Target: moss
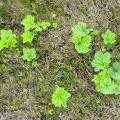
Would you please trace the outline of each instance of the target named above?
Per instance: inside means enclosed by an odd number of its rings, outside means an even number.
[[[0,21],[3,22],[5,21],[3,20],[7,18],[7,14],[5,10],[5,6],[1,5],[3,6],[0,6],[0,15],[1,17]]]

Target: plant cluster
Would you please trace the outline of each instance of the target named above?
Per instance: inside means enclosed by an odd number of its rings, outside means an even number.
[[[96,91],[105,94],[120,94],[120,63],[118,62],[113,63],[112,67],[111,65],[111,55],[107,50],[106,48],[110,45],[115,43],[116,41],[116,34],[109,30],[109,29],[103,34],[102,35],[103,41],[102,48],[104,48],[104,50],[102,50],[102,49],[95,52],[94,58],[91,63],[91,64],[94,69],[94,70],[96,73],[94,76],[92,81],[94,82],[96,87]],[[73,42],[78,53],[86,53],[90,51],[90,47],[93,37],[99,35],[99,31],[94,29],[88,29],[87,24],[83,22],[79,22],[78,24],[71,28],[73,33],[72,36],[72,42]],[[28,43],[31,44],[35,37],[38,32],[41,32],[51,26],[50,22],[46,21],[39,22],[35,22],[35,20],[34,16],[30,15],[27,15],[23,20],[21,23],[24,27],[24,30],[21,36],[23,41],[21,42],[24,44]],[[63,88],[58,86],[54,92],[52,96],[52,104],[53,104],[57,107],[67,107],[67,102],[69,98],[71,95],[68,91]],[[11,32],[13,31],[9,30],[4,30],[3,28],[0,33],[0,51],[4,49],[5,48],[10,48],[15,47],[17,46],[16,35]],[[31,61],[36,58],[37,55],[35,50],[34,48],[24,47],[23,48],[23,54],[21,58],[24,60],[29,61]],[[55,29],[57,27],[57,23],[53,23],[52,25]],[[37,62],[33,62],[32,65],[33,66],[37,66]]]
[[[51,26],[51,23],[47,21],[37,22],[35,22],[35,17],[31,15],[27,15],[22,21],[21,23],[24,27],[24,30],[21,36],[23,41],[22,40],[23,44],[28,43],[30,43],[31,44],[34,39],[36,34],[38,33],[36,32],[41,32]],[[9,29],[10,30],[2,29],[0,33],[0,51],[1,51],[6,48],[18,47],[17,46],[17,42],[16,38],[17,38],[19,37],[15,37],[17,36],[11,32],[13,31]],[[30,48],[26,47],[28,48],[23,48],[23,54],[21,58],[24,60],[28,61],[32,61],[35,57],[36,59],[37,54],[36,56],[36,52],[34,48]],[[57,23],[53,22],[52,26],[55,28],[57,27]]]
[[[30,15],[27,15],[23,20],[21,23],[24,27],[24,31],[21,36],[22,36],[23,40],[23,43],[28,43],[26,42],[31,43],[32,43],[32,42],[34,38],[37,33],[37,32],[41,32],[49,27],[50,27],[51,23],[50,25],[50,22],[46,21],[39,22],[35,22],[35,20],[34,16]],[[32,49],[28,48],[23,48],[23,54],[22,58],[25,60],[30,61],[35,58],[36,58],[36,53],[35,49],[31,48]]]
[[[23,41],[22,42],[23,44],[27,43],[31,44],[34,39],[36,34],[38,33],[36,32],[41,32],[51,26],[50,22],[46,21],[39,22],[35,22],[35,20],[34,16],[30,15],[27,15],[23,20],[21,23],[24,27],[24,30],[21,36]],[[8,48],[17,47],[16,35],[12,33],[12,30],[3,30],[5,29],[1,30],[0,39],[1,37],[0,44],[0,50],[1,52],[4,48]],[[70,96],[70,93],[66,91],[63,87],[57,87],[52,96],[52,103],[57,107],[67,107],[67,101]],[[28,61],[32,61],[37,56],[36,52],[34,48],[24,47],[23,48],[23,54],[21,58],[24,60]],[[55,29],[57,27],[57,23],[55,22],[54,21],[52,25]],[[33,61],[32,64],[33,67],[36,67],[37,66],[37,62]]]
[[[111,55],[107,50],[106,48],[110,45],[114,44],[116,40],[116,34],[111,31],[108,29],[103,35],[102,33],[103,42],[103,46],[104,50],[101,49],[101,50],[96,51],[93,61],[92,60],[91,64],[94,69],[94,71],[98,74],[94,75],[92,82],[93,81],[95,84],[97,93],[98,92],[100,92],[104,94],[120,94],[120,63],[118,62],[113,63],[112,67],[110,66],[111,62]],[[78,53],[87,53],[89,51],[89,47],[91,43],[91,36],[88,34],[94,35],[98,35],[99,33],[99,31],[97,30],[92,30],[92,33],[90,29],[87,29],[87,27],[86,23],[82,22],[80,22],[72,28],[73,33],[72,40],[72,41],[75,45],[75,49],[76,49]]]
[[[94,82],[96,86],[96,90],[99,92],[100,92],[104,94],[120,94],[120,63],[118,62],[113,63],[113,65],[114,66],[110,67],[111,59],[111,54],[105,49],[105,51],[100,50],[96,52],[93,60],[91,64],[92,64],[92,67],[94,67],[95,72],[100,72],[96,75],[94,75],[93,82]],[[103,47],[106,48],[108,45],[113,44],[115,43],[116,39],[116,34],[109,30],[107,30],[103,35],[102,33],[103,43]]]

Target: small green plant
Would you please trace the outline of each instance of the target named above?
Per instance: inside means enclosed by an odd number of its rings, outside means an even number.
[[[0,45],[0,51],[4,49],[4,48],[15,47],[17,42],[15,39],[15,35],[13,34],[11,30],[6,30],[2,29],[1,32],[1,34],[0,38],[1,36]]]
[[[112,44],[115,43],[116,39],[116,34],[111,31],[109,29],[103,34],[102,34],[104,45]]]
[[[110,72],[106,69],[105,69],[96,75],[94,75],[93,81],[95,84],[97,92],[100,92],[104,94],[120,94],[120,83],[116,82],[116,80],[113,81],[111,78]]]
[[[98,36],[99,32],[98,30],[89,29],[87,28],[87,24],[83,22],[79,22],[78,24],[73,27],[72,28],[72,34],[73,32],[72,37],[72,42],[73,42],[75,46],[75,50],[76,49],[78,53],[85,53],[89,52],[90,49],[89,49],[92,39],[92,35],[96,36],[97,34]]]
[[[40,26],[44,29],[48,28],[49,26],[50,28],[50,22],[48,22],[44,21],[40,23]]]
[[[115,62],[114,64],[113,62],[113,66],[109,68],[110,74],[112,78],[116,80],[120,80],[120,63],[119,62]]]
[[[90,31],[87,27],[86,23],[82,22],[79,22],[78,24],[73,27],[72,28],[73,35],[72,36],[72,41],[75,45],[75,49],[76,49],[78,53],[85,53],[89,51],[89,48],[88,48],[90,44],[91,40],[91,37],[89,36],[88,35]]]
[[[43,30],[48,29],[46,28],[50,27],[50,22],[46,22],[45,21],[41,22],[38,22],[36,25],[36,26],[35,30],[41,32]]]
[[[52,103],[57,107],[61,107],[64,106],[62,107],[67,107],[67,102],[68,98],[72,95],[62,87],[57,87],[52,96]]]
[[[25,30],[26,31],[32,29],[34,29],[36,25],[35,23],[35,19],[34,16],[30,15],[27,15],[23,20],[21,23],[23,26],[24,24]]]
[[[23,43],[30,42],[31,43],[34,38],[34,34],[33,33],[29,31],[26,31],[21,35],[23,39]]]
[[[94,67],[94,70],[97,71],[103,70],[107,68],[108,68],[109,65],[111,61],[110,59],[111,57],[110,53],[106,52],[104,53],[100,50],[96,52],[93,60],[91,64],[92,64],[92,67]]]
[[[34,38],[37,33],[37,32],[41,32],[51,26],[50,22],[46,21],[39,22],[35,22],[35,20],[34,16],[30,15],[27,15],[23,20],[21,23],[24,27],[24,31],[21,36],[22,36],[23,40],[23,43],[30,42],[31,43],[32,42]]]
[[[53,25],[51,25],[55,28],[59,27],[58,26],[58,23],[57,22],[53,22]]]
[[[23,60],[32,61],[35,57],[36,59],[36,52],[34,48],[29,49],[31,48],[23,48],[23,55],[22,56]]]
[[[92,39],[91,36],[86,36],[82,38],[81,39],[78,44],[75,44],[75,49],[76,49],[78,53],[86,53],[90,50],[89,47],[91,43]]]

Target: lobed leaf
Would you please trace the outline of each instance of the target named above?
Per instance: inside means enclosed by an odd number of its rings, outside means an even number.
[[[75,49],[76,49],[78,53],[87,53],[89,51],[89,47],[92,40],[91,36],[87,36],[83,38],[79,43],[80,44],[75,44]]]
[[[21,23],[23,26],[24,24],[25,30],[28,30],[36,28],[35,27],[35,22],[34,18],[35,20],[34,16],[30,15],[27,15],[23,20]]]
[[[40,32],[44,29],[41,27],[41,23],[39,21],[36,25],[35,30]]]
[[[0,46],[0,50],[1,50],[5,48],[11,47],[15,47],[17,42],[14,37],[14,35],[11,30],[3,30],[5,29],[1,30],[1,37]]]
[[[31,48],[23,48],[23,55],[22,56],[23,60],[31,61],[32,59],[36,58],[36,52],[34,48],[29,49]]]
[[[110,44],[111,44],[115,43],[116,39],[116,34],[112,32],[108,29],[103,35],[102,33],[102,36],[104,40],[103,41],[105,45]]]
[[[42,23],[40,24],[43,29],[45,29],[49,27],[50,26],[50,22],[48,22],[42,21],[44,22],[40,22]]]
[[[102,51],[97,51],[95,54],[94,58],[91,64],[92,64],[92,68],[93,66],[96,72],[97,71],[104,70],[104,69],[108,68],[109,64],[111,61],[110,59],[111,57],[110,53],[106,52],[107,53],[103,53]]]
[[[23,43],[30,42],[31,43],[34,38],[34,34],[33,33],[29,31],[26,31],[21,35],[23,39]]]
[[[86,23],[83,22],[79,22],[78,24],[73,27],[72,26],[72,30],[73,34],[78,34],[82,37],[83,37],[89,34],[89,29],[87,29],[87,27]]]
[[[118,94],[117,85],[114,81],[112,81],[110,77],[110,72],[109,74],[108,70],[104,70],[102,71],[98,74],[94,76],[93,81],[94,82],[96,87],[96,91],[104,94]]]
[[[57,107],[63,107],[61,106],[66,107],[67,107],[67,101],[70,96],[71,96],[69,92],[68,92],[62,87],[57,87],[57,88],[54,92],[52,96],[52,103]]]
[[[111,77],[115,80],[119,80],[120,82],[120,63],[118,62],[113,63],[113,66],[109,69]]]
[[[73,31],[72,37],[72,41],[75,45],[75,49],[76,49],[78,53],[87,53],[89,51],[89,47],[92,39],[91,36],[88,35],[90,31],[87,27],[86,23],[82,22],[79,22],[78,24],[73,27],[72,28],[72,33]]]

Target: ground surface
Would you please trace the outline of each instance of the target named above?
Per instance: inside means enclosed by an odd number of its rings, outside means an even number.
[[[11,28],[17,35],[21,34],[22,28],[20,24],[21,20],[28,14],[34,14],[37,20],[43,20],[58,21],[59,27],[55,29],[49,29],[41,34],[32,45],[38,52],[38,56],[36,60],[38,63],[38,67],[34,68],[31,65],[31,63],[27,63],[20,59],[21,54],[22,53],[18,51],[22,49],[20,45],[19,49],[13,49],[9,51],[5,51],[0,54],[0,116],[0,120],[120,120],[120,95],[104,95],[96,92],[94,87],[94,85],[91,81],[94,73],[92,68],[90,62],[93,58],[95,50],[99,49],[100,45],[92,45],[90,52],[85,55],[78,54],[74,48],[74,46],[71,42],[71,27],[80,21],[84,21],[88,24],[90,28],[96,28],[104,32],[108,27],[116,33],[118,37],[117,42],[114,47],[110,48],[109,51],[111,52],[113,61],[120,61],[120,0],[0,0],[0,28]],[[51,103],[51,98],[52,94],[56,87],[56,85],[62,86],[66,88],[72,95],[68,102],[68,106],[66,109],[62,108],[58,108],[54,107]],[[51,110],[53,114],[48,114]],[[96,39],[101,40],[100,37]]]

